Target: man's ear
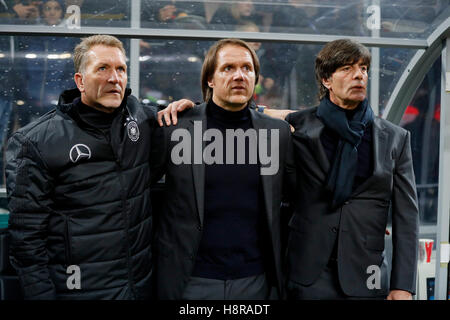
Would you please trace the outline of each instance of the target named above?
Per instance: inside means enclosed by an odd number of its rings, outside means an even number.
[[[207,81],[209,87],[212,88],[214,87],[214,85],[212,81],[210,80]]]
[[[82,74],[78,72],[79,73],[75,73],[74,78],[74,82],[75,80],[76,85],[80,92],[84,92],[85,91],[84,86],[83,76]]]
[[[331,83],[330,79],[327,79],[323,78],[322,81],[323,86],[327,88],[329,91],[331,88]]]

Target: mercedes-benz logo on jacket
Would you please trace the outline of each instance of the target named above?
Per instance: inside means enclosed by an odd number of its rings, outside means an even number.
[[[89,147],[84,144],[75,144],[71,149],[69,153],[70,160],[74,163],[75,163],[83,159],[90,159],[91,157],[91,151]]]

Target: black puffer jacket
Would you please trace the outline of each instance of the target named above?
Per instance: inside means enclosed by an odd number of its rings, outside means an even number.
[[[149,297],[152,272],[151,232],[152,218],[150,199],[150,182],[157,174],[151,175],[150,162],[156,165],[158,156],[157,144],[152,144],[158,133],[155,117],[155,110],[140,105],[136,98],[129,96],[131,90],[127,89],[126,97],[112,123],[110,138],[81,120],[72,101],[80,95],[78,88],[64,92],[56,109],[17,131],[10,140],[6,155],[7,159],[6,173],[8,198],[10,211],[11,261],[19,275],[26,299],[144,299]],[[66,269],[72,264],[80,268],[80,289],[69,289],[67,283],[75,283]],[[135,120],[138,126],[128,125],[131,120]]]

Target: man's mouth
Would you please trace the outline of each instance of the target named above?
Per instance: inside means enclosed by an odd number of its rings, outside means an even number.
[[[121,90],[117,89],[113,89],[106,92],[108,93],[115,94],[119,94],[120,95],[121,94]]]

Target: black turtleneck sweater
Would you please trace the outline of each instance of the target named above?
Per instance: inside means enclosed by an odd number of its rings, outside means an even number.
[[[249,164],[249,148],[248,141],[246,141],[246,164],[236,164],[237,152],[235,143],[234,164],[226,164],[225,129],[241,129],[246,130],[252,127],[250,112],[247,107],[240,111],[234,112],[228,111],[216,105],[211,101],[206,108],[208,129],[214,128],[222,132],[224,139],[223,158],[225,164],[217,164],[205,165],[205,205],[203,233],[194,269],[192,276],[222,280],[242,278],[264,273],[264,267],[261,240],[264,228],[263,201],[260,177],[260,169],[258,164]]]
[[[76,105],[78,113],[82,120],[94,127],[101,130],[107,135],[109,135],[110,129],[113,121],[119,111],[120,107],[114,110],[114,112],[110,113],[103,112],[86,105],[82,102],[80,98],[77,98],[72,102]]]

